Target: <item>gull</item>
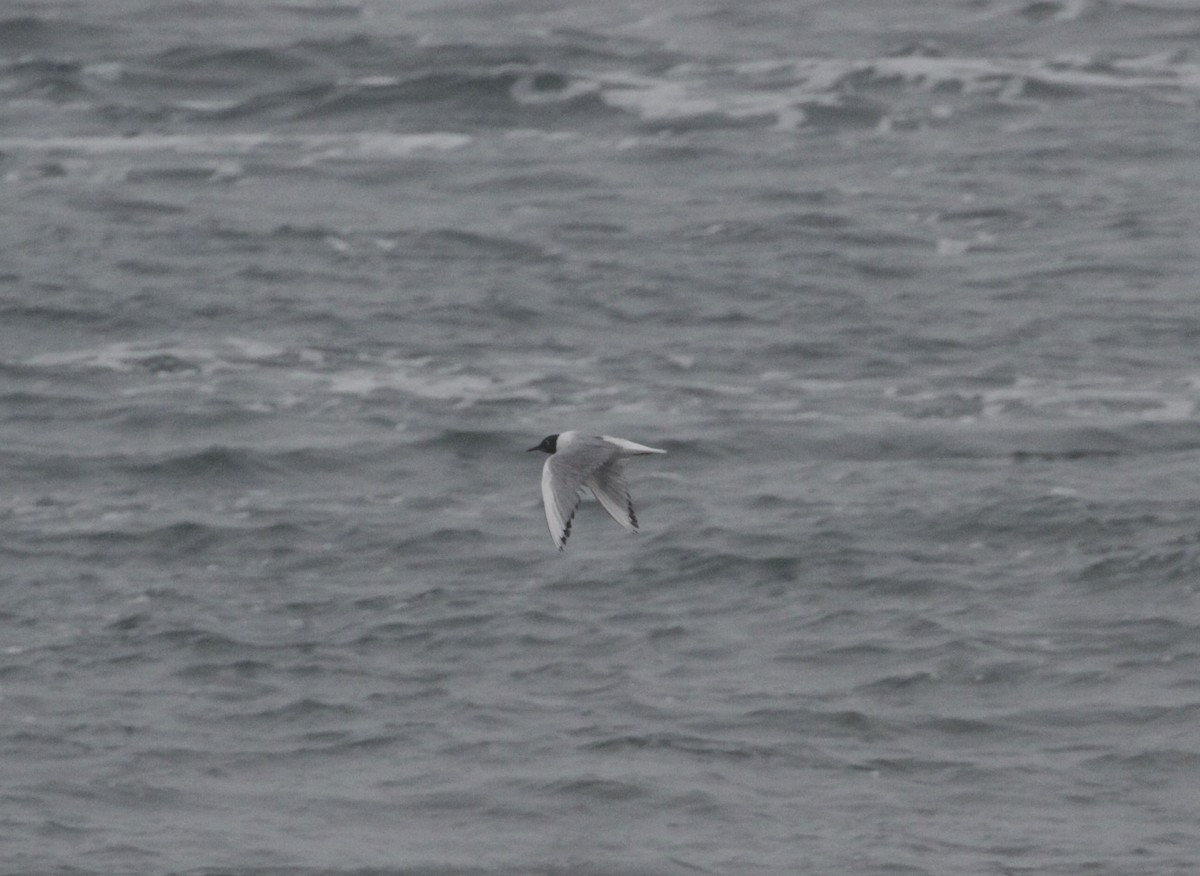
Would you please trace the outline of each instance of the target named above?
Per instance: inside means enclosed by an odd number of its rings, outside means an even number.
[[[591,436],[573,430],[548,436],[527,452],[542,451],[550,455],[543,465],[541,488],[549,531],[559,550],[563,550],[570,533],[574,515],[580,501],[580,492],[583,487],[589,488],[610,516],[624,528],[637,531],[638,523],[623,472],[623,461],[626,457],[663,453],[667,452],[613,436]]]

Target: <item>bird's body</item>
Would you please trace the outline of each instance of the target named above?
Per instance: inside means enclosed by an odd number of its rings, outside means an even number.
[[[541,486],[548,528],[555,543],[561,551],[570,535],[573,519],[583,486],[589,488],[610,516],[626,529],[637,530],[638,524],[624,476],[623,460],[631,456],[666,453],[665,451],[610,436],[589,436],[573,430],[548,437],[530,451],[542,451],[550,454],[543,467]]]

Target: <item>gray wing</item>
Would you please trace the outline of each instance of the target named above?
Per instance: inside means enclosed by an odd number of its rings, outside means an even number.
[[[584,481],[584,485],[590,488],[603,507],[616,522],[627,529],[638,530],[638,523],[625,478],[623,464],[619,458],[614,458],[599,468]]]
[[[580,500],[580,490],[602,467],[616,461],[616,449],[600,440],[577,438],[566,451],[553,454],[546,461],[543,468],[541,487],[547,523],[552,538],[560,550],[564,547],[571,531],[572,520]],[[589,487],[595,492],[595,487],[588,483]]]

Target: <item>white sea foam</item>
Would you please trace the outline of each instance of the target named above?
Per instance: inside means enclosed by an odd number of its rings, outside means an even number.
[[[391,367],[377,370],[359,369],[338,372],[328,377],[328,388],[332,393],[365,396],[381,391],[396,391],[421,398],[460,401],[476,400],[483,397],[490,388],[490,381],[482,376],[457,373],[444,373],[393,363]]]
[[[216,371],[277,361],[288,353],[284,347],[252,339],[228,338],[209,344],[166,342],[117,342],[94,348],[39,353],[21,362],[25,367],[55,369],[105,370],[124,372],[143,370],[160,373],[194,373],[209,374]]]
[[[1200,90],[1200,65],[1185,63],[1170,55],[1157,55],[1098,63],[1091,56],[1044,58],[895,57],[822,59],[818,58],[760,60],[729,65],[681,64],[659,77],[630,74],[611,74],[598,77],[599,93],[605,103],[651,121],[668,121],[701,116],[721,115],[733,120],[762,116],[773,117],[777,128],[790,129],[806,123],[805,105],[840,106],[849,96],[869,93],[871,82],[882,84],[896,80],[926,93],[953,86],[965,94],[992,94],[1003,103],[1037,103],[1024,95],[1029,81],[1090,90],[1133,89],[1160,96]],[[942,103],[928,109],[932,117],[948,117],[954,109]]]
[[[108,371],[126,374],[143,372],[155,381],[128,387],[122,393],[130,397],[160,390],[168,380],[172,391],[182,383],[193,382],[198,392],[210,392],[212,379],[235,373],[241,381],[258,373],[264,382],[260,389],[271,401],[253,400],[247,404],[261,411],[292,407],[334,396],[366,397],[381,393],[396,393],[415,398],[444,401],[461,407],[488,401],[521,401],[537,404],[548,404],[548,395],[534,385],[544,372],[514,361],[509,369],[497,362],[489,375],[471,371],[453,363],[436,363],[428,357],[404,358],[362,356],[347,367],[316,350],[290,348],[268,342],[234,337],[207,343],[169,342],[118,342],[94,348],[40,353],[21,361],[22,366],[55,371]]]
[[[192,134],[169,135],[147,134],[126,137],[112,136],[58,136],[42,138],[20,137],[0,138],[0,151],[85,155],[164,153],[188,155],[246,155],[258,152],[281,153],[294,152],[319,159],[342,158],[399,158],[426,151],[438,152],[459,149],[472,142],[469,135],[437,132],[404,134],[388,132],[360,132],[345,135],[312,134],[279,134],[257,133],[204,135]]]
[[[1115,379],[1099,379],[1089,382],[1044,380],[1021,377],[1010,387],[985,391],[981,394],[983,417],[988,418],[1009,418],[1025,416],[1051,416],[1074,420],[1088,420],[1106,422],[1186,422],[1200,418],[1200,393],[1181,382],[1158,382],[1143,384]]]

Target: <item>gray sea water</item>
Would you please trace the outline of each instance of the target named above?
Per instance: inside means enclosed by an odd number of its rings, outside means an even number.
[[[657,0],[653,2],[361,0],[8,0],[0,10],[0,866],[2,874],[1197,874],[1200,857],[1200,5],[1166,0]],[[642,533],[622,532],[588,499],[561,555],[545,530],[533,443],[566,428],[618,435],[670,451],[628,466]]]

